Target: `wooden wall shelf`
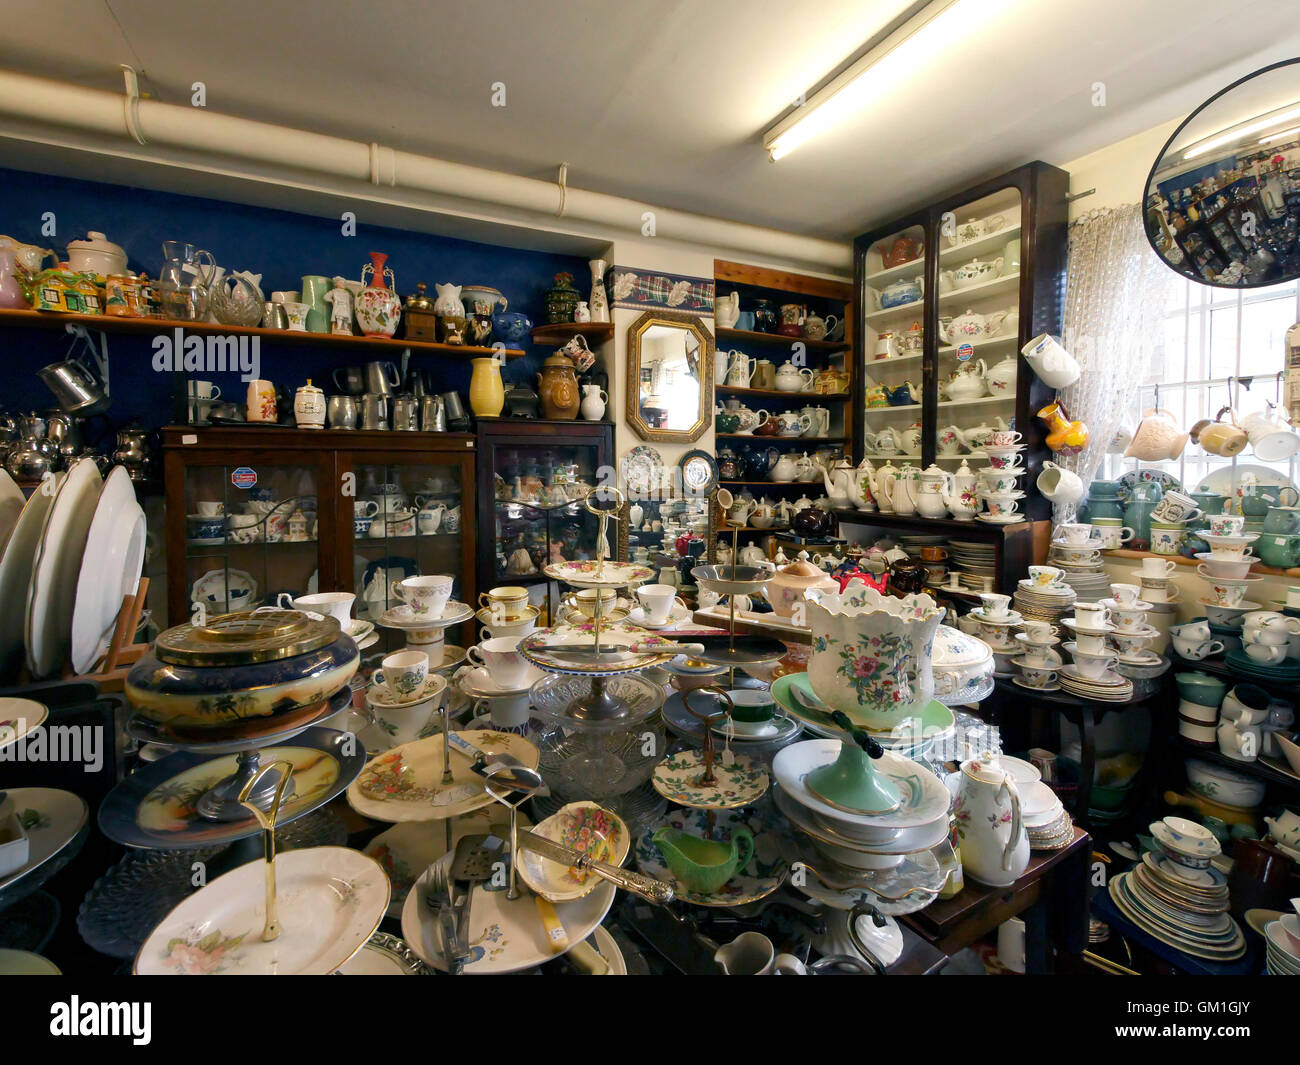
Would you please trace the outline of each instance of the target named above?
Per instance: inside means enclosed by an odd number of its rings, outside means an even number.
[[[1201,564],[1198,560],[1188,558],[1182,555],[1166,555],[1150,552],[1124,548],[1102,551],[1103,560],[1110,559],[1140,560],[1147,558],[1156,558],[1173,561],[1181,567],[1195,567]],[[1250,567],[1250,574],[1261,576],[1272,576],[1292,578],[1300,578],[1300,567],[1284,568],[1269,566],[1262,563],[1256,563]]]
[[[557,347],[566,343],[575,335],[582,335],[590,343],[606,343],[614,338],[614,326],[612,322],[596,323],[574,323],[543,324],[533,328],[531,334],[532,342],[538,345]]]
[[[767,348],[791,349],[795,344],[802,344],[807,351],[831,354],[849,351],[852,347],[851,343],[844,341],[811,340],[806,338],[733,329],[718,328],[715,333],[719,343],[735,344],[740,343]]]
[[[0,325],[61,330],[67,324],[80,325],[107,333],[133,335],[153,335],[178,329],[193,335],[241,336],[256,337],[283,344],[329,346],[378,352],[398,352],[409,349],[413,353],[427,353],[458,358],[490,357],[503,350],[507,359],[523,357],[523,350],[436,343],[430,341],[338,335],[163,319],[74,314],[14,309],[0,309]]]

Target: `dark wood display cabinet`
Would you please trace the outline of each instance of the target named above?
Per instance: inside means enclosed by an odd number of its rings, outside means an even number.
[[[1033,484],[1050,452],[1045,443],[1046,429],[1035,415],[1055,397],[1019,353],[1024,344],[1041,333],[1059,335],[1063,316],[1068,222],[1068,173],[1041,162],[1034,162],[938,199],[854,239],[857,324],[853,332],[855,364],[853,407],[859,412],[853,444],[855,459],[956,470],[964,460],[975,473],[988,462],[977,441],[992,427],[1019,431],[1023,444],[1020,511],[1026,520],[1013,525],[853,513],[853,523],[999,543],[997,584],[1005,593],[1027,560],[1020,544],[1044,537],[1050,506]]]
[[[477,523],[482,542],[477,561],[477,580],[482,590],[501,585],[551,585],[542,570],[554,557],[577,558],[594,549],[599,521],[566,486],[579,480],[591,486],[612,482],[613,424],[606,422],[509,418],[493,419],[477,419],[478,494]],[[557,589],[547,586],[547,604],[552,613],[556,605],[551,594]],[[610,550],[616,550],[611,530]]]
[[[168,626],[191,619],[198,599],[212,612],[275,604],[281,592],[351,591],[357,595],[353,616],[372,621],[397,601],[391,597],[390,580],[418,573],[447,573],[456,579],[455,598],[476,601],[475,442],[474,434],[379,431],[307,430],[273,427],[184,427],[163,428]],[[201,581],[207,596],[194,590]]]

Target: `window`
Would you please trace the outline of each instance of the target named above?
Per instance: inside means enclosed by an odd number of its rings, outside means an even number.
[[[1136,427],[1144,411],[1157,405],[1171,412],[1185,432],[1201,419],[1212,418],[1225,406],[1233,406],[1239,418],[1264,407],[1267,400],[1280,404],[1287,398],[1282,376],[1286,362],[1286,332],[1300,320],[1300,285],[1296,281],[1260,289],[1232,290],[1185,281],[1177,285],[1164,321],[1162,343],[1143,374],[1137,405],[1126,425],[1130,431]],[[1156,467],[1175,475],[1186,488],[1195,489],[1218,472],[1235,466],[1266,466],[1295,481],[1298,458],[1272,464],[1261,463],[1249,446],[1233,460],[1208,453],[1189,441],[1179,460],[1148,464],[1120,455],[1108,455],[1104,463],[1105,477],[1114,478],[1139,467]],[[1213,487],[1225,492],[1230,486],[1228,474],[1220,474]]]

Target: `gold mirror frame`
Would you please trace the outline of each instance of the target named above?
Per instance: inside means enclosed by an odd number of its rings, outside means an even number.
[[[627,422],[642,440],[673,443],[691,443],[697,441],[708,428],[713,391],[713,377],[715,344],[712,335],[698,315],[681,315],[649,311],[637,319],[628,329],[627,377],[625,385]],[[700,405],[697,420],[688,430],[659,429],[649,426],[641,416],[639,401],[641,338],[654,325],[693,332],[700,344]]]

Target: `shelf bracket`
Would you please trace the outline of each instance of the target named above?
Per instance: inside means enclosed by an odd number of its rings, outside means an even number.
[[[86,356],[97,372],[105,398],[110,398],[110,385],[109,356],[106,333],[101,330],[92,330],[98,338],[98,349],[91,335],[91,328],[82,323],[65,323],[65,329],[74,338],[65,356],[66,360],[86,362]]]

